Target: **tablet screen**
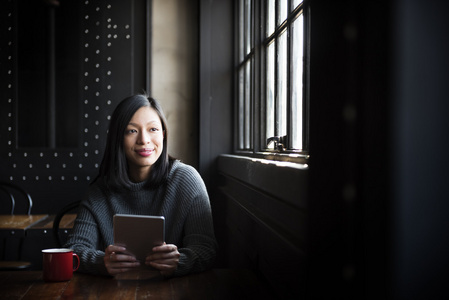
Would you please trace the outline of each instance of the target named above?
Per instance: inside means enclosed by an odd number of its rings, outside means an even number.
[[[150,254],[153,247],[164,244],[165,238],[165,218],[161,216],[132,215],[120,214],[116,214],[113,218],[114,244],[122,246],[127,249],[126,253],[135,256],[141,263],[145,263],[145,258]]]

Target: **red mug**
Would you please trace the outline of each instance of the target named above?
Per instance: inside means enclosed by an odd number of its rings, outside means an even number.
[[[67,281],[71,279],[74,271],[75,271],[79,268],[80,262],[78,255],[74,253],[72,249],[62,248],[55,248],[51,249],[46,249],[42,250],[43,256],[43,277],[44,281]],[[76,258],[76,262],[74,265],[74,258]]]

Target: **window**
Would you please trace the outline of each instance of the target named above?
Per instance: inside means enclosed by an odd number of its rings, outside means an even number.
[[[308,104],[307,88],[308,78],[308,24],[307,2],[300,0],[266,0],[262,1],[246,0],[239,0],[236,10],[238,20],[236,30],[237,59],[236,64],[236,96],[237,135],[238,139],[236,143],[237,152],[260,154],[273,154],[279,157],[286,156],[290,157],[307,155],[308,147]]]

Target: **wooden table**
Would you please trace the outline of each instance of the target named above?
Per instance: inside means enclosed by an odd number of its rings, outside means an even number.
[[[28,228],[26,232],[27,236],[44,235],[52,233],[53,227],[53,222],[55,218],[55,215],[49,215],[47,218],[43,219],[36,223],[32,226]],[[62,218],[59,224],[60,233],[67,235],[70,229],[72,229],[77,215],[75,214],[65,214]]]
[[[40,214],[38,215],[0,215],[0,234],[5,235],[24,235],[26,230],[30,228],[37,223],[47,218],[49,216],[46,214]]]
[[[116,299],[168,299],[172,300],[179,299],[269,299],[275,299],[272,294],[250,270],[242,269],[214,269],[208,271],[177,278],[165,279],[158,277],[143,279],[121,279],[77,273],[70,281],[64,282],[47,283],[43,281],[41,271],[9,271],[0,272],[0,283],[1,299],[105,299],[109,300]]]
[[[2,247],[0,250],[0,261],[18,261],[25,260],[22,257],[22,248],[21,246],[25,238],[26,232],[27,230],[37,223],[47,218],[49,216],[46,214],[41,214],[37,215],[0,215],[0,240]]]
[[[0,248],[0,260],[3,267],[9,261],[27,261],[31,263],[33,269],[41,269],[42,257],[41,250],[47,248],[51,248],[59,246],[55,242],[53,235],[53,223],[55,215],[40,214],[38,215],[0,215]],[[61,219],[59,233],[66,238],[73,226],[77,214],[67,214]]]

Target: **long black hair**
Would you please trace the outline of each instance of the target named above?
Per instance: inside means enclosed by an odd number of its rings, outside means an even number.
[[[168,153],[168,135],[167,122],[164,114],[159,102],[154,99],[143,94],[138,94],[126,98],[120,102],[113,112],[110,123],[108,133],[105,151],[100,167],[98,175],[94,181],[101,180],[108,188],[113,189],[128,188],[132,185],[128,172],[128,165],[123,146],[125,131],[131,119],[137,110],[144,106],[152,108],[156,111],[160,119],[164,133],[163,144],[163,151],[158,159],[151,168],[149,178],[146,183],[149,188],[156,187],[162,184],[166,181],[169,172],[174,160]]]

